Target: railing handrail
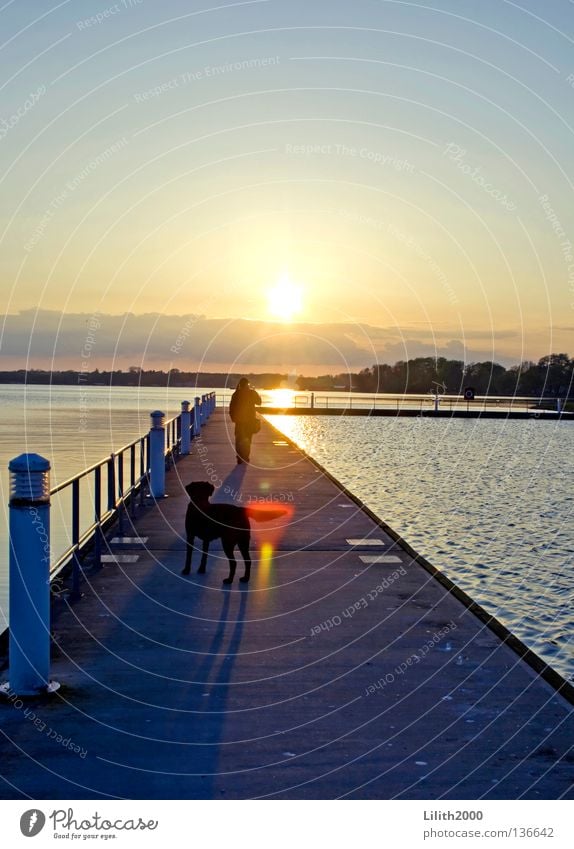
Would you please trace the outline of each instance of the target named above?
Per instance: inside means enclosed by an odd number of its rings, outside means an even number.
[[[147,432],[136,438],[131,442],[112,452],[108,455],[100,460],[95,462],[78,473],[50,489],[50,495],[54,495],[73,483],[76,480],[80,479],[93,471],[97,468],[107,464],[111,458],[116,458],[148,437]],[[165,428],[175,420],[179,419],[182,414],[178,414],[164,423]]]

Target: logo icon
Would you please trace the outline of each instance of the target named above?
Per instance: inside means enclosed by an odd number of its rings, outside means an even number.
[[[29,837],[33,837],[39,834],[45,825],[46,818],[43,812],[37,809],[31,809],[22,814],[20,821],[20,827],[23,835]]]

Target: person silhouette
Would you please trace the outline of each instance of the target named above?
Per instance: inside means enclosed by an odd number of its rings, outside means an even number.
[[[249,385],[247,378],[242,377],[239,381],[230,401],[229,412],[231,419],[235,425],[235,446],[237,463],[249,462],[253,434],[260,430],[260,423],[255,408],[262,404],[261,396]]]

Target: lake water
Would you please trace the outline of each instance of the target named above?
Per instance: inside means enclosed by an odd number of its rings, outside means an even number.
[[[574,577],[572,573],[574,545],[572,478],[574,470],[574,422],[455,420],[269,416],[270,420],[314,457],[416,548],[565,676],[574,680]],[[50,459],[52,487],[149,430],[149,411],[160,408],[170,417],[177,414],[187,390],[167,388],[51,387],[50,386],[0,386],[3,415],[0,425],[0,483],[3,507],[0,516],[0,630],[7,622],[7,541],[8,461],[21,452],[37,452]],[[69,513],[54,500],[52,511],[53,547],[56,554],[66,547],[69,531]],[[189,389],[188,398],[209,391]]]
[[[269,416],[269,420],[310,454],[423,555],[569,680],[574,680],[574,491],[574,422],[465,420]]]

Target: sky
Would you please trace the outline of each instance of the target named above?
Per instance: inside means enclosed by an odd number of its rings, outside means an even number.
[[[164,367],[301,372],[338,372],[423,355],[515,363],[560,351],[574,354],[574,144],[574,4],[569,0],[432,0],[418,3],[393,0],[260,0],[232,3],[186,0],[0,1],[0,269],[3,298],[0,346],[3,368]]]

